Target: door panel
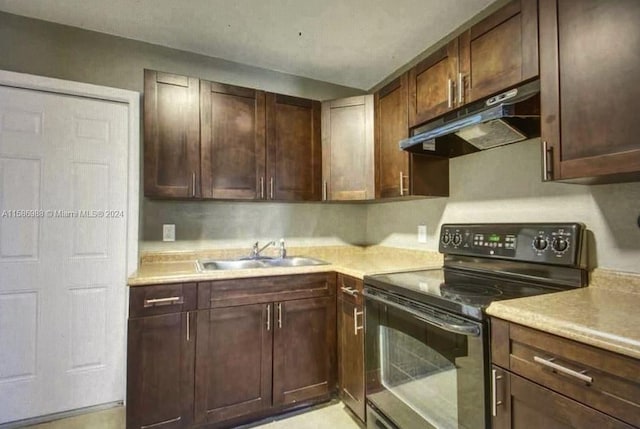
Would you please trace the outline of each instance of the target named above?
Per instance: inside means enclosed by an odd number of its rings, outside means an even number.
[[[144,184],[145,197],[177,197],[188,198],[200,196],[200,164],[199,83],[198,79],[149,70],[145,70],[144,79]]]
[[[202,196],[206,198],[251,199],[263,199],[265,195],[265,96],[263,91],[204,81],[200,82],[201,111],[201,138]]]
[[[374,95],[375,115],[375,146],[376,198],[396,197],[404,194],[404,183],[409,183],[400,180],[400,176],[409,176],[409,160],[408,153],[399,148],[399,141],[408,137],[408,79],[406,73],[399,78],[389,84]]]
[[[373,156],[374,152],[373,131],[373,96],[369,95],[336,100],[323,103],[322,107],[323,145],[323,179],[325,188],[323,198],[329,200],[361,200],[374,198],[374,175]]]
[[[198,339],[196,365],[196,420],[201,423],[212,423],[226,420],[267,409],[271,406],[272,344],[272,303],[212,309],[198,312]]]
[[[364,325],[362,305],[357,305],[346,299],[339,299],[338,329],[339,335],[340,358],[339,362],[341,399],[360,419],[364,421],[365,415],[364,357],[364,337],[362,327]]]
[[[335,348],[336,322],[335,316],[336,308],[335,296],[330,297],[314,298],[276,303],[275,316],[273,382],[273,405],[284,405],[330,395],[335,387],[335,374],[336,352]]]
[[[168,429],[187,427],[193,420],[193,393],[194,389],[193,366],[195,351],[195,327],[193,323],[194,317],[193,313],[175,313],[134,319],[129,320],[128,347],[128,367],[127,428],[135,429],[149,427]]]
[[[536,2],[528,1],[514,0],[465,32],[460,37],[460,71],[462,79],[457,81],[456,95],[460,94],[462,82],[462,97],[457,97],[459,103],[469,103],[504,90],[526,80],[531,79],[538,75],[538,43]]]
[[[127,200],[128,107],[123,104],[21,89],[0,87],[0,209],[4,214],[0,219],[0,302],[2,321],[0,331],[0,402],[6,406],[0,414],[0,423],[116,401],[123,400],[126,255],[126,221],[124,214]]]
[[[542,119],[541,124],[542,140],[547,142],[553,165],[552,179],[598,178],[592,180],[602,182],[637,180],[640,175],[640,148],[636,140],[640,129],[634,113],[640,109],[640,89],[636,77],[640,71],[640,57],[636,54],[640,48],[640,29],[637,24],[640,19],[640,3],[633,0],[618,0],[606,1],[588,0],[577,2],[558,0],[540,0],[541,99]]]
[[[450,110],[455,106],[455,81],[458,70],[458,39],[454,39],[443,47],[411,69],[408,76],[409,94],[409,127],[417,126]]]
[[[320,132],[321,120],[320,122],[321,107],[320,102],[275,94],[267,93],[266,98],[267,133],[267,199],[299,201],[308,200],[321,200],[322,167],[321,162],[322,153]]]

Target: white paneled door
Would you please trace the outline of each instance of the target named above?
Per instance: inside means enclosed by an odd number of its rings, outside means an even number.
[[[0,86],[0,423],[122,400],[124,395],[126,242],[127,238],[128,105],[94,99]]]

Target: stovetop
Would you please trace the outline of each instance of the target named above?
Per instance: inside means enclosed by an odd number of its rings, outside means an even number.
[[[464,315],[477,320],[484,320],[484,310],[493,301],[512,299],[560,291],[565,289],[551,286],[513,280],[474,273],[467,273],[444,268],[438,269],[381,274],[365,277],[365,285],[426,304],[430,304],[457,314]]]

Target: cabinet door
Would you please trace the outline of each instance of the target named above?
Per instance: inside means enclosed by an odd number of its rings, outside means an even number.
[[[365,418],[364,360],[363,309],[363,305],[356,305],[352,299],[338,299],[338,320],[339,364],[340,395],[342,400],[363,422]]]
[[[537,1],[525,0],[514,0],[479,23],[473,26],[459,37],[460,49],[460,72],[456,81],[456,102],[458,106],[499,92],[538,75],[538,20]]]
[[[408,79],[409,89],[409,126],[414,127],[445,113],[455,107],[455,81],[458,70],[458,39],[455,39],[422,61],[410,70]]]
[[[320,121],[321,107],[320,102],[276,94],[267,93],[266,98],[267,133],[267,199],[296,201],[309,200],[320,200],[322,176],[321,157],[322,157]]]
[[[540,65],[541,87],[541,129],[543,145],[547,145],[545,180],[589,178],[592,183],[640,180],[640,123],[637,119],[637,113],[640,109],[640,86],[637,79],[640,74],[640,2],[633,0],[540,0]]]
[[[374,94],[375,118],[375,164],[376,198],[384,198],[401,196],[408,193],[409,159],[408,153],[400,149],[399,144],[400,140],[407,138],[409,129],[407,112],[408,104],[408,76],[404,74]]]
[[[567,397],[560,395],[537,384],[494,366],[494,376],[500,377],[494,383],[496,387],[493,398],[495,409],[492,425],[493,429],[527,429],[531,428],[562,429],[600,428],[615,429],[629,429],[633,427],[614,418],[579,403]]]
[[[220,308],[198,311],[197,316],[198,330],[199,334],[196,355],[196,385],[195,410],[197,423],[211,423],[224,421],[267,409],[271,406],[272,331],[273,327],[272,313],[273,305],[269,303]]]
[[[373,163],[374,145],[374,131],[373,95],[366,95],[330,101],[322,103],[322,138],[323,200],[361,200],[374,198],[374,167]]]
[[[275,329],[274,333],[273,400],[274,405],[286,405],[323,397],[328,397],[335,388],[336,380],[335,372],[336,356],[336,305],[335,296],[330,297],[303,299],[276,303],[275,317],[274,321]]]
[[[187,427],[193,420],[193,408],[195,337],[194,313],[175,313],[163,315],[130,319],[128,329],[127,384],[127,429],[150,427],[168,429]]]
[[[191,198],[200,196],[200,151],[199,118],[199,80],[194,78],[149,70],[145,70],[144,75],[144,188],[145,196],[153,197]]]
[[[202,196],[206,198],[233,199],[263,199],[265,195],[265,95],[262,91],[206,81],[200,82],[201,113],[201,155],[202,177]]]

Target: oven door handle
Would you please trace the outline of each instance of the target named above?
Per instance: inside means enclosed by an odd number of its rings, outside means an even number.
[[[367,298],[395,308],[410,314],[417,319],[426,323],[450,332],[467,336],[480,336],[481,330],[476,324],[470,323],[453,323],[441,319],[436,316],[426,314],[421,312],[394,302],[385,299],[367,292],[366,288],[362,294]]]

